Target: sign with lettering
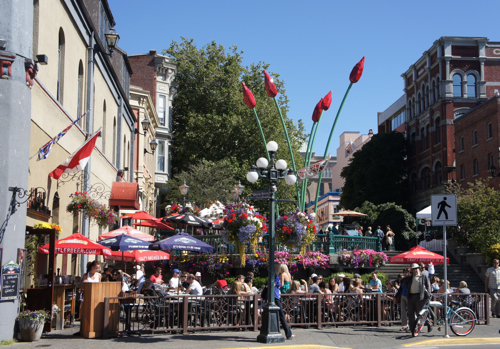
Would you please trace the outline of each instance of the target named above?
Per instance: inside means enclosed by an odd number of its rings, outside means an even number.
[[[12,261],[2,266],[1,271],[2,271],[1,278],[1,291],[0,295],[2,300],[15,299],[18,297],[19,291],[19,284],[20,268],[18,264]]]
[[[261,190],[257,191],[254,191],[253,193],[253,197],[256,198],[269,198],[270,194],[269,190]]]

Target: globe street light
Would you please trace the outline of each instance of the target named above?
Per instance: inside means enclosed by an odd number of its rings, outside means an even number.
[[[277,200],[275,194],[277,190],[276,185],[279,179],[284,179],[288,185],[293,185],[296,181],[296,177],[292,169],[286,170],[287,164],[285,160],[278,160],[275,165],[275,156],[278,149],[278,144],[272,141],[267,144],[267,148],[270,158],[270,167],[268,168],[269,164],[267,158],[259,158],[257,161],[257,166],[253,166],[246,176],[249,182],[254,183],[260,178],[267,179],[270,185],[269,196],[270,205],[269,222],[269,275],[267,287],[268,289],[268,302],[264,309],[260,334],[256,340],[263,343],[271,343],[284,342],[284,338],[280,332],[279,321],[279,314],[280,308],[275,304],[274,289],[275,291],[274,282],[275,277],[274,268],[275,236],[275,205],[276,201],[289,201],[287,200]]]

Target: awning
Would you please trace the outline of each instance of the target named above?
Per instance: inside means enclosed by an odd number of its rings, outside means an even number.
[[[122,208],[140,210],[139,195],[139,187],[138,183],[120,182],[113,182],[111,190],[112,195],[109,201],[110,206],[119,206],[121,210]]]
[[[416,216],[417,220],[418,218],[423,219],[421,218],[427,219],[431,219],[432,217],[432,213],[431,206],[428,206],[422,210],[418,212],[417,212]]]

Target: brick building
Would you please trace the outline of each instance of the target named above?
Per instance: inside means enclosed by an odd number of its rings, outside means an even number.
[[[131,79],[131,85],[139,87],[144,91],[148,91],[152,99],[153,105],[156,110],[159,123],[156,129],[155,137],[158,143],[155,153],[154,179],[155,187],[157,188],[155,196],[157,209],[156,216],[160,218],[163,214],[159,208],[162,201],[162,196],[167,189],[167,182],[171,178],[170,155],[170,148],[172,137],[171,112],[172,101],[176,93],[174,80],[177,70],[176,65],[166,56],[158,55],[156,50],[151,50],[146,54],[129,55],[130,63],[134,72]]]
[[[455,156],[455,120],[483,103],[495,94],[500,85],[500,42],[493,42],[485,37],[441,37],[403,74],[406,109],[406,135],[410,143],[410,153],[408,157],[408,165],[410,189],[410,201],[413,211],[417,211],[429,205],[431,195],[444,192],[444,183],[457,179]]]
[[[499,133],[500,111],[500,97],[494,96],[484,103],[465,114],[455,120],[456,173],[457,181],[464,187],[468,187],[467,183],[473,182],[477,179],[484,179],[493,175],[493,178],[489,180],[488,184],[496,188],[500,185],[500,177],[496,175],[500,166],[498,162],[500,159],[500,142]]]

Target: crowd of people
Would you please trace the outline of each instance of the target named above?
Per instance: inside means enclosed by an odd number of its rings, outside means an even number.
[[[330,277],[326,283],[323,276],[312,273],[308,281],[303,279],[295,280],[285,264],[275,263],[274,297],[275,303],[280,309],[279,318],[287,338],[292,339],[293,335],[287,323],[291,316],[284,313],[281,301],[281,294],[294,296],[322,294],[325,304],[323,309],[330,314],[337,314],[337,321],[341,321],[340,307],[349,305],[353,308],[362,309],[367,299],[364,293],[384,293],[381,309],[374,310],[382,313],[382,321],[388,321],[392,306],[397,303],[402,326],[400,330],[414,333],[417,315],[431,294],[457,293],[470,294],[466,281],[461,281],[457,288],[453,289],[435,274],[433,263],[427,265],[414,263],[404,269],[395,280],[387,280],[384,286],[376,271],[372,272],[370,280],[365,285],[359,274],[355,273],[351,278],[341,273]],[[81,279],[80,290],[83,290],[83,283],[88,282],[115,281],[121,282],[123,292],[135,292],[147,295],[156,295],[152,290],[158,285],[165,285],[168,291],[176,291],[184,294],[201,295],[205,293],[206,288],[203,284],[200,271],[192,274],[174,268],[172,277],[168,281],[164,281],[161,267],[157,267],[154,273],[147,278],[143,264],[139,264],[134,267],[135,274],[130,275],[119,269],[115,270],[105,265],[102,274],[100,262],[94,261],[88,263],[86,272]],[[260,294],[262,299],[267,300],[267,290],[259,290],[253,286],[254,273],[249,272],[245,275],[238,275],[233,283],[229,285],[222,274],[211,287],[216,287],[222,294],[239,295],[234,300],[240,307],[244,307],[245,296]],[[500,269],[498,260],[494,260],[493,267],[487,270],[485,288],[491,295],[493,316],[500,316]],[[332,295],[340,293],[350,294],[349,304]],[[291,297],[295,307],[298,307],[299,297]],[[427,323],[428,331],[432,331],[432,322]],[[262,305],[258,310],[259,322],[262,312]],[[239,317],[236,323],[241,323]]]

